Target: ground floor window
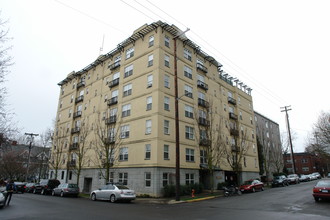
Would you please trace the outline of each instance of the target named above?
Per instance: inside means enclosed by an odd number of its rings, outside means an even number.
[[[126,185],[128,184],[128,173],[119,173],[119,183],[123,183],[121,184]]]
[[[150,187],[151,185],[151,173],[150,172],[146,172],[145,175],[145,185],[146,187]]]
[[[194,184],[194,173],[186,173],[186,179],[185,177],[186,185],[193,184]]]
[[[169,173],[163,173],[162,184],[163,182],[163,187],[169,184]]]

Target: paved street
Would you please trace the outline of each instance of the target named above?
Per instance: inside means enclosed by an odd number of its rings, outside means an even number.
[[[241,219],[248,220],[265,219],[269,220],[276,219],[297,219],[301,220],[306,219],[311,220],[326,219],[330,219],[330,201],[325,202],[315,203],[311,194],[312,188],[316,181],[283,187],[266,190],[263,192],[252,193],[227,198],[223,197],[199,202],[176,204],[151,204],[137,201],[130,203],[113,203],[98,201],[94,202],[90,200],[81,198],[66,198],[28,194],[15,194],[10,206],[0,210],[0,220],[13,219],[108,219],[132,219],[136,220],[175,219],[204,220],[202,219]]]

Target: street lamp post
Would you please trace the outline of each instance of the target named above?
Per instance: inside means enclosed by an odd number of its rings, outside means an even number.
[[[178,88],[177,69],[177,43],[176,41],[178,37],[179,37],[188,31],[190,30],[188,28],[186,31],[179,33],[173,38],[174,42],[174,77],[175,97],[175,133],[176,141],[175,139],[176,145],[176,164],[175,168],[176,172],[176,191],[175,189],[176,195],[175,197],[177,202],[180,200],[180,148],[179,121],[179,114],[178,99],[179,101],[178,94]]]
[[[29,133],[25,133],[25,135],[29,135],[30,137],[29,149],[28,158],[27,168],[26,171],[25,182],[27,182],[29,172],[30,156],[32,147],[33,137],[34,136],[38,136],[38,134]]]

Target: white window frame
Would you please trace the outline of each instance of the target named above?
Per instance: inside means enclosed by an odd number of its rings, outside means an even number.
[[[147,76],[147,88],[148,88],[152,87],[153,83],[153,75],[151,74]]]
[[[153,46],[154,44],[154,39],[155,39],[153,35],[149,37],[149,42],[148,40],[149,47]]]
[[[170,133],[170,121],[168,120],[164,120],[164,133],[165,135],[169,135]]]
[[[186,148],[186,162],[195,162],[195,150],[190,148]]]
[[[194,138],[194,128],[189,126],[185,126],[185,135],[186,139],[193,140]]]
[[[146,120],[146,127],[145,134],[151,134],[152,126],[152,121],[153,120],[150,119]]]
[[[152,96],[150,96],[146,98],[147,105],[146,108],[147,111],[152,109]]]
[[[164,58],[164,64],[166,67],[170,67],[170,56],[169,55],[165,55]]]
[[[148,67],[153,66],[153,54],[152,54],[148,56]]]
[[[187,60],[192,61],[192,54],[190,50],[186,48],[184,48],[184,56]]]
[[[132,94],[132,84],[131,83],[126,85],[123,87],[123,97],[124,97],[128,96]]]
[[[184,76],[186,76],[188,78],[192,79],[192,69],[190,67],[186,66],[184,66]]]
[[[192,98],[193,98],[193,88],[191,86],[187,85],[185,85],[184,88],[185,96]]]
[[[167,36],[165,36],[164,39],[164,45],[169,48],[170,48],[170,38]]]
[[[145,160],[150,160],[151,158],[151,144],[146,144],[145,147]]]
[[[125,125],[121,126],[121,131],[120,135],[121,139],[124,139],[129,138],[130,128],[130,126],[128,125]]]
[[[145,187],[151,187],[151,181],[152,183],[151,176],[152,178],[151,172],[145,172]]]
[[[166,75],[164,75],[164,87],[166,88],[170,88],[170,76]]]
[[[185,117],[192,118],[193,118],[193,112],[194,110],[192,106],[186,105],[185,106]]]
[[[130,65],[126,67],[125,66],[124,73],[124,78],[128,77],[132,75],[133,75],[133,64]]]
[[[119,161],[128,161],[129,154],[128,149],[128,147],[121,147],[119,150]]]
[[[131,115],[131,104],[126,104],[122,106],[122,117],[126,117]]]
[[[126,59],[128,59],[134,56],[134,47],[132,47],[126,50]]]
[[[164,110],[169,111],[170,111],[170,98],[166,96],[164,98]]]
[[[169,152],[169,145],[165,144],[164,143],[163,152],[163,159],[165,160],[169,160],[170,159]]]

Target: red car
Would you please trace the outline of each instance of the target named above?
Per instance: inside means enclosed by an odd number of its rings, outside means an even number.
[[[314,186],[313,191],[313,196],[316,202],[317,202],[321,199],[330,199],[330,180],[321,180]]]
[[[247,180],[249,181],[245,181],[240,187],[240,191],[243,193],[244,192],[248,192],[263,191],[264,189],[264,185],[261,181],[257,180]]]

